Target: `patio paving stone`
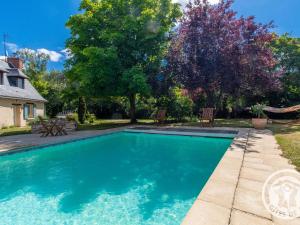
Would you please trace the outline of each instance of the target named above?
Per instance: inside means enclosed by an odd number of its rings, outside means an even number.
[[[198,199],[201,200],[213,203],[227,208],[231,209],[233,203],[233,199],[235,191],[236,185],[231,183],[225,183],[227,182],[211,179],[210,179],[203,189],[203,192]]]
[[[192,207],[188,213],[182,225],[228,225],[229,221],[230,213],[230,209],[221,206],[208,202],[200,200],[196,200]]]
[[[237,188],[235,195],[235,198],[233,207],[242,211],[248,212],[264,218],[271,219],[271,215],[264,206],[262,200],[261,193],[259,192],[249,190],[241,188]]]
[[[230,225],[273,225],[272,221],[267,219],[263,218],[247,213],[237,210],[234,209],[231,214],[231,220]]]

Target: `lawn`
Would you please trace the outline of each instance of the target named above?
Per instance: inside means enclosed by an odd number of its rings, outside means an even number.
[[[279,124],[268,124],[268,129],[272,130],[274,134],[276,139],[280,145],[283,152],[283,156],[291,160],[292,163],[297,166],[297,168],[300,172],[300,124],[287,125]],[[119,127],[125,126],[130,124],[130,120],[97,120],[92,124],[84,124],[78,126],[78,130],[100,130]],[[215,122],[215,126],[220,127],[243,127],[247,128],[251,127],[251,121],[244,119],[217,119]],[[0,129],[0,136],[5,136],[22,134],[26,134],[30,133],[30,127],[26,127],[24,128],[12,128]],[[176,125],[199,126],[199,122],[189,122],[187,123],[176,123]],[[139,120],[137,124],[153,124],[153,120]]]
[[[0,137],[3,136],[19,135],[22,134],[30,134],[31,132],[31,128],[29,127],[21,127],[23,128],[15,127],[9,127],[11,128],[0,129]]]
[[[126,126],[126,125],[130,125],[130,120],[123,119],[121,120],[97,120],[92,124],[87,123],[85,124],[79,124],[78,126],[78,130],[100,130],[112,128]],[[152,120],[138,120],[138,124],[140,125],[147,124],[153,124],[154,121]]]
[[[276,139],[281,147],[283,152],[283,156],[291,160],[291,161],[297,168],[299,172],[300,170],[300,124],[286,125],[277,125],[273,124],[270,128],[274,133]]]

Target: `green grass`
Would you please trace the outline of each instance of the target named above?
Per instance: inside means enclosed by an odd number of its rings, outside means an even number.
[[[296,166],[298,171],[300,171],[300,124],[286,125],[277,125],[273,124],[270,128],[273,132],[278,143],[280,145],[283,152],[283,156],[291,160],[292,163]]]
[[[243,119],[216,119],[214,125],[216,127],[239,127],[248,128],[252,127],[251,122],[251,120]],[[198,122],[188,122],[186,123],[178,123],[180,124],[188,126],[200,126],[202,125]]]
[[[92,124],[87,123],[78,125],[78,130],[100,130],[119,127],[130,125],[130,120],[126,120],[122,119],[124,120],[97,120]],[[151,124],[155,121],[151,120],[138,120],[138,123],[139,125],[144,124]]]
[[[10,128],[0,129],[0,137],[3,136],[9,136],[14,135],[27,134],[31,133],[31,128],[29,127],[23,127],[21,128],[17,127],[14,127]]]

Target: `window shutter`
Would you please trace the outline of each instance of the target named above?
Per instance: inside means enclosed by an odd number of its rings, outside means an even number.
[[[36,109],[36,104],[33,104],[33,117],[35,118],[37,116]]]
[[[24,120],[27,120],[29,115],[29,106],[26,104],[24,104],[23,108],[23,112]]]

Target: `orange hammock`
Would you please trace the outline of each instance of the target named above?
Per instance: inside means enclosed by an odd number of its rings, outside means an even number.
[[[298,105],[294,106],[285,108],[278,108],[270,107],[268,106],[264,107],[264,111],[275,113],[286,113],[295,112],[300,110],[300,105]]]

